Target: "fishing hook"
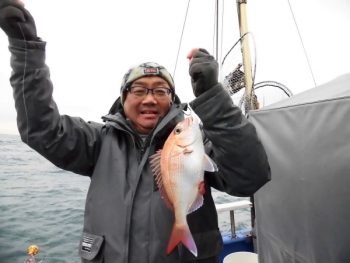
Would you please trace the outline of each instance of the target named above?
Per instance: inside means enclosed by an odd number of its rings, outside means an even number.
[[[193,111],[189,104],[187,104],[186,108],[185,106],[186,110],[183,111],[184,115],[189,116],[193,115],[192,114],[192,110]],[[186,112],[189,110],[189,113]]]

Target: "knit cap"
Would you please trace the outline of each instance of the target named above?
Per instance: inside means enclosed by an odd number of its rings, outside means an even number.
[[[148,76],[158,76],[164,79],[169,85],[172,90],[172,94],[173,100],[175,95],[175,90],[174,81],[170,73],[162,66],[156,63],[152,62],[147,62],[130,68],[129,70],[124,76],[122,80],[120,92],[121,100],[121,104],[123,105],[126,95],[125,89],[131,85],[134,81],[140,78]]]

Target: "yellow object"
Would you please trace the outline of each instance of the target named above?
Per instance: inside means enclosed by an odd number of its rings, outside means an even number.
[[[29,247],[28,250],[28,254],[35,255],[39,252],[39,250],[38,246],[34,245],[33,245]]]

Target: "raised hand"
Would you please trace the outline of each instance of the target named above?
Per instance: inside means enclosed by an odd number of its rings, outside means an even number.
[[[199,48],[195,48],[189,53],[187,57],[190,61],[189,73],[191,77],[191,81],[194,95],[197,97],[204,93],[206,91],[218,84],[218,64],[216,60],[204,49]]]
[[[19,1],[13,0],[0,0],[0,27],[6,34],[10,38],[14,38],[29,41],[34,40],[38,40],[35,23],[33,18],[29,12],[25,9],[22,1],[18,0]]]

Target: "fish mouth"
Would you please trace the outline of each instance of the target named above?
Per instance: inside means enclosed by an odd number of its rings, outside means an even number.
[[[181,124],[176,126],[174,130],[174,132],[175,136],[179,136],[177,140],[176,145],[182,148],[185,148],[195,143],[199,138],[193,129],[197,122],[196,116],[191,116],[192,115],[189,116],[183,120]],[[178,133],[177,132],[176,134],[177,130],[179,130]]]

